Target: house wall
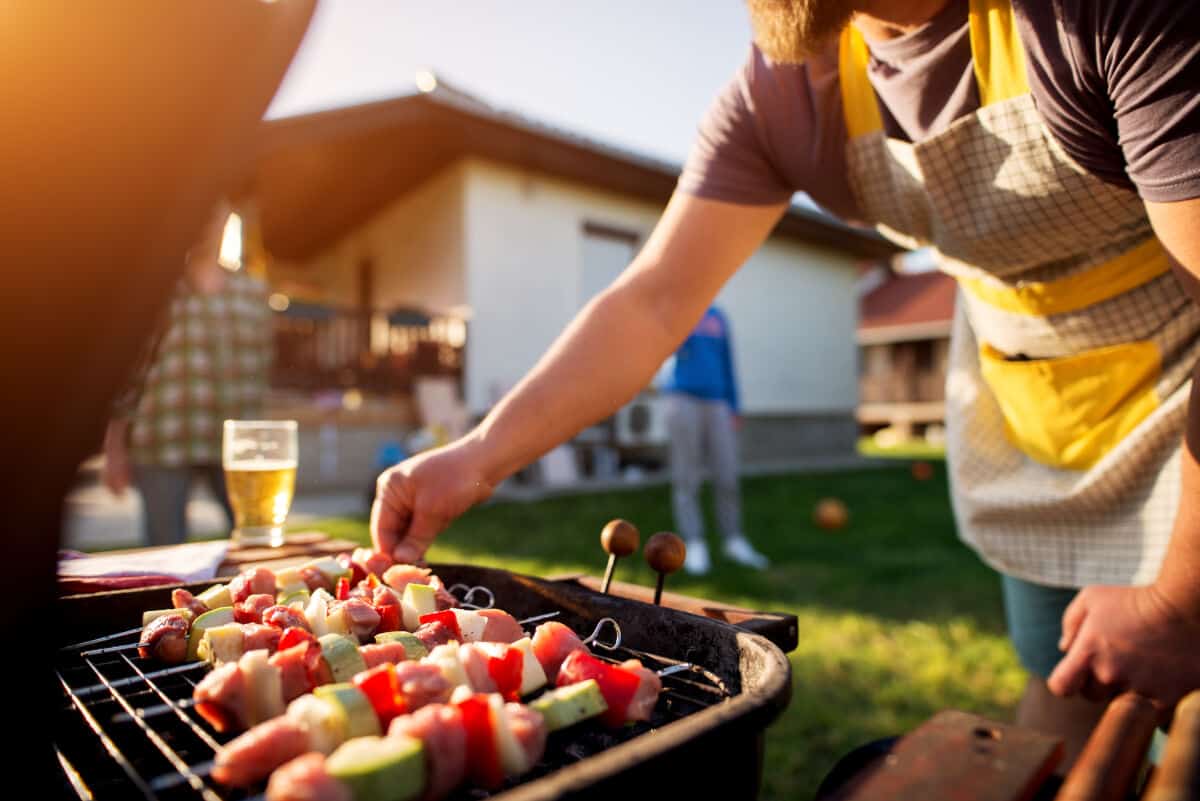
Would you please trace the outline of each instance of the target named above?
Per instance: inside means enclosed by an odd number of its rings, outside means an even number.
[[[467,293],[473,315],[469,330],[464,384],[469,411],[481,415],[539,359],[580,307],[585,249],[584,222],[636,234],[640,247],[658,220],[662,208],[478,159],[463,163]],[[790,240],[773,239],[764,244],[726,286],[718,300],[731,323],[744,414],[757,418],[745,437],[751,459],[761,446],[793,442],[784,449],[793,453],[851,450],[854,438],[854,411],[858,402],[856,342],[853,335],[857,322],[856,272],[853,257]]]
[[[644,243],[662,208],[476,159],[463,164],[465,180],[465,252],[469,305],[473,308],[466,363],[466,399],[473,413],[482,413],[535,363],[578,309],[585,248],[584,223],[590,222],[633,233]],[[798,415],[851,420],[857,402],[855,262],[850,256],[777,238],[767,242],[726,286],[718,299],[731,322],[745,413],[784,419]]]

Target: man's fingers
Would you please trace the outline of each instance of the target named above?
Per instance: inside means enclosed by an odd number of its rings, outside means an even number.
[[[1063,652],[1068,652],[1086,616],[1086,602],[1082,598],[1082,591],[1071,602],[1063,613],[1062,624],[1062,631],[1058,645],[1058,649]]]
[[[444,521],[427,514],[418,512],[413,518],[404,536],[394,548],[393,556],[397,561],[411,563],[419,561],[424,555],[436,537],[444,527]]]
[[[1047,681],[1047,685],[1051,692],[1060,696],[1069,696],[1078,693],[1084,686],[1090,677],[1090,653],[1082,647],[1076,647],[1069,651],[1059,663]]]
[[[396,504],[385,490],[381,489],[377,494],[371,508],[370,529],[373,546],[377,552],[392,553],[397,544],[404,536],[409,524],[410,514]]]

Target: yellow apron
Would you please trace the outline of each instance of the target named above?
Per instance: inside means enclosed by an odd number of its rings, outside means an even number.
[[[869,47],[855,27],[847,28],[840,45],[839,78],[849,138],[847,153],[851,185],[862,213],[884,235],[908,246],[931,246],[960,287],[947,378],[947,443],[955,512],[961,536],[998,570],[1054,586],[1143,583],[1155,578],[1175,517],[1179,493],[1178,460],[1192,366],[1200,355],[1200,313],[1178,286],[1136,193],[1102,182],[1074,163],[1045,128],[1030,97],[1022,47],[1008,0],[971,0],[969,34],[982,108],[953,122],[944,132],[914,144],[887,138],[867,69]]]

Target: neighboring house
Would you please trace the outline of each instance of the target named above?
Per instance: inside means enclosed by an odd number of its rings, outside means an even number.
[[[457,380],[468,417],[479,418],[530,368],[584,303],[614,279],[644,243],[675,186],[678,168],[496,111],[466,94],[440,86],[411,96],[268,122],[246,193],[249,259],[262,261],[280,311],[281,353],[276,385],[291,390],[287,413],[325,424],[326,440],[339,439],[338,477],[372,473],[362,456],[345,453],[345,443],[374,441],[413,422],[410,398],[415,375],[437,374]],[[850,228],[812,211],[794,207],[718,298],[731,322],[746,418],[743,441],[747,459],[774,462],[814,452],[850,452],[855,441],[857,396],[854,341],[857,263],[888,258],[896,249],[873,233]],[[312,410],[312,393],[323,390],[329,403]],[[353,403],[338,407],[337,391],[349,389]]]
[[[860,316],[857,340],[860,348],[859,421],[867,433],[887,428],[894,439],[907,439],[924,432],[934,438],[943,430],[945,414],[944,393],[951,324],[954,311],[956,284],[952,278],[938,271],[898,275],[883,267],[874,267],[861,280]]]

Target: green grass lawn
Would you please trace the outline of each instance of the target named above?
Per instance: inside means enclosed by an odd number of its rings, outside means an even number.
[[[998,578],[956,539],[942,464],[937,462],[933,481],[915,482],[906,465],[853,472],[747,479],[743,485],[746,530],[775,565],[763,574],[717,560],[712,574],[698,579],[679,574],[668,583],[674,590],[755,608],[795,613],[799,618],[800,646],[790,655],[795,684],[792,704],[767,734],[764,799],[807,799],[837,758],[860,743],[909,730],[942,708],[953,707],[1007,720],[1023,686],[1023,676],[1005,636]],[[558,498],[527,504],[495,504],[474,510],[453,525],[429,553],[429,560],[490,565],[540,575],[570,570],[603,571],[597,533],[611,517],[626,517],[647,533],[672,527],[666,486],[636,491]],[[851,510],[847,529],[825,533],[811,522],[811,510],[819,497],[839,496]],[[364,520],[338,519],[307,527],[366,542],[369,534]],[[629,559],[618,567],[618,578],[650,585],[652,574],[640,559]]]
[[[862,437],[858,440],[857,447],[858,451],[861,455],[880,458],[939,460],[945,460],[945,449],[943,445],[936,445],[917,439],[887,447],[880,446],[872,437]]]

